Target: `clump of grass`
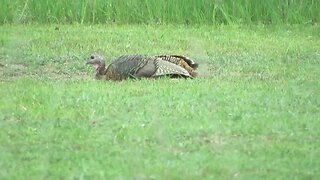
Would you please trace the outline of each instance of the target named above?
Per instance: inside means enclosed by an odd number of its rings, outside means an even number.
[[[106,23],[129,24],[133,23],[158,24],[167,24],[171,23],[188,24],[219,24],[242,23],[246,24],[259,23],[283,23],[287,24],[310,23],[315,23],[319,22],[320,13],[318,10],[320,7],[320,1],[288,0],[280,1],[278,0],[261,1],[249,0],[244,1],[224,0],[214,0],[210,1],[206,0],[201,0],[197,1],[191,0],[160,1],[156,0],[133,0],[129,1],[119,0],[111,0],[107,1],[101,0],[91,0],[67,1],[59,0],[55,1],[45,0],[41,1],[33,0],[28,0],[24,1],[20,0],[2,0],[0,10],[0,23],[78,23],[88,23],[92,24],[99,23]]]

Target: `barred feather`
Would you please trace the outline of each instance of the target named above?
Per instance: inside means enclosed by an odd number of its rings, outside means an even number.
[[[189,58],[185,56],[177,55],[160,55],[156,57],[158,57],[162,58],[162,59],[173,63],[178,64],[182,61],[186,62],[193,70],[196,70],[197,69],[199,65]]]

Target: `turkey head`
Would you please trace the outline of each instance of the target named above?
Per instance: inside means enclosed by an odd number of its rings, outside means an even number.
[[[102,56],[95,53],[91,55],[88,59],[86,63],[88,65],[92,65],[94,68],[96,72],[96,76],[98,79],[105,74],[105,69],[106,71],[105,65],[105,61],[103,57]]]

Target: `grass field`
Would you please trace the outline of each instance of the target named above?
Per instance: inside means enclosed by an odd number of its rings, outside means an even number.
[[[0,30],[0,179],[154,179],[239,179],[316,179],[320,174],[320,82],[320,33],[319,26],[236,26],[137,26],[133,25],[113,26],[69,26],[63,25],[31,26],[3,25]],[[85,59],[93,50],[104,54],[108,60],[124,54],[181,54],[188,55],[200,64],[200,72],[211,77],[205,78],[173,81],[168,79],[114,82],[103,82],[94,80],[93,69],[84,65]]]

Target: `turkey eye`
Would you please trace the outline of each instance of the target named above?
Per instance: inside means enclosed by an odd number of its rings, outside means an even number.
[[[94,56],[92,56],[89,58],[94,59]]]

